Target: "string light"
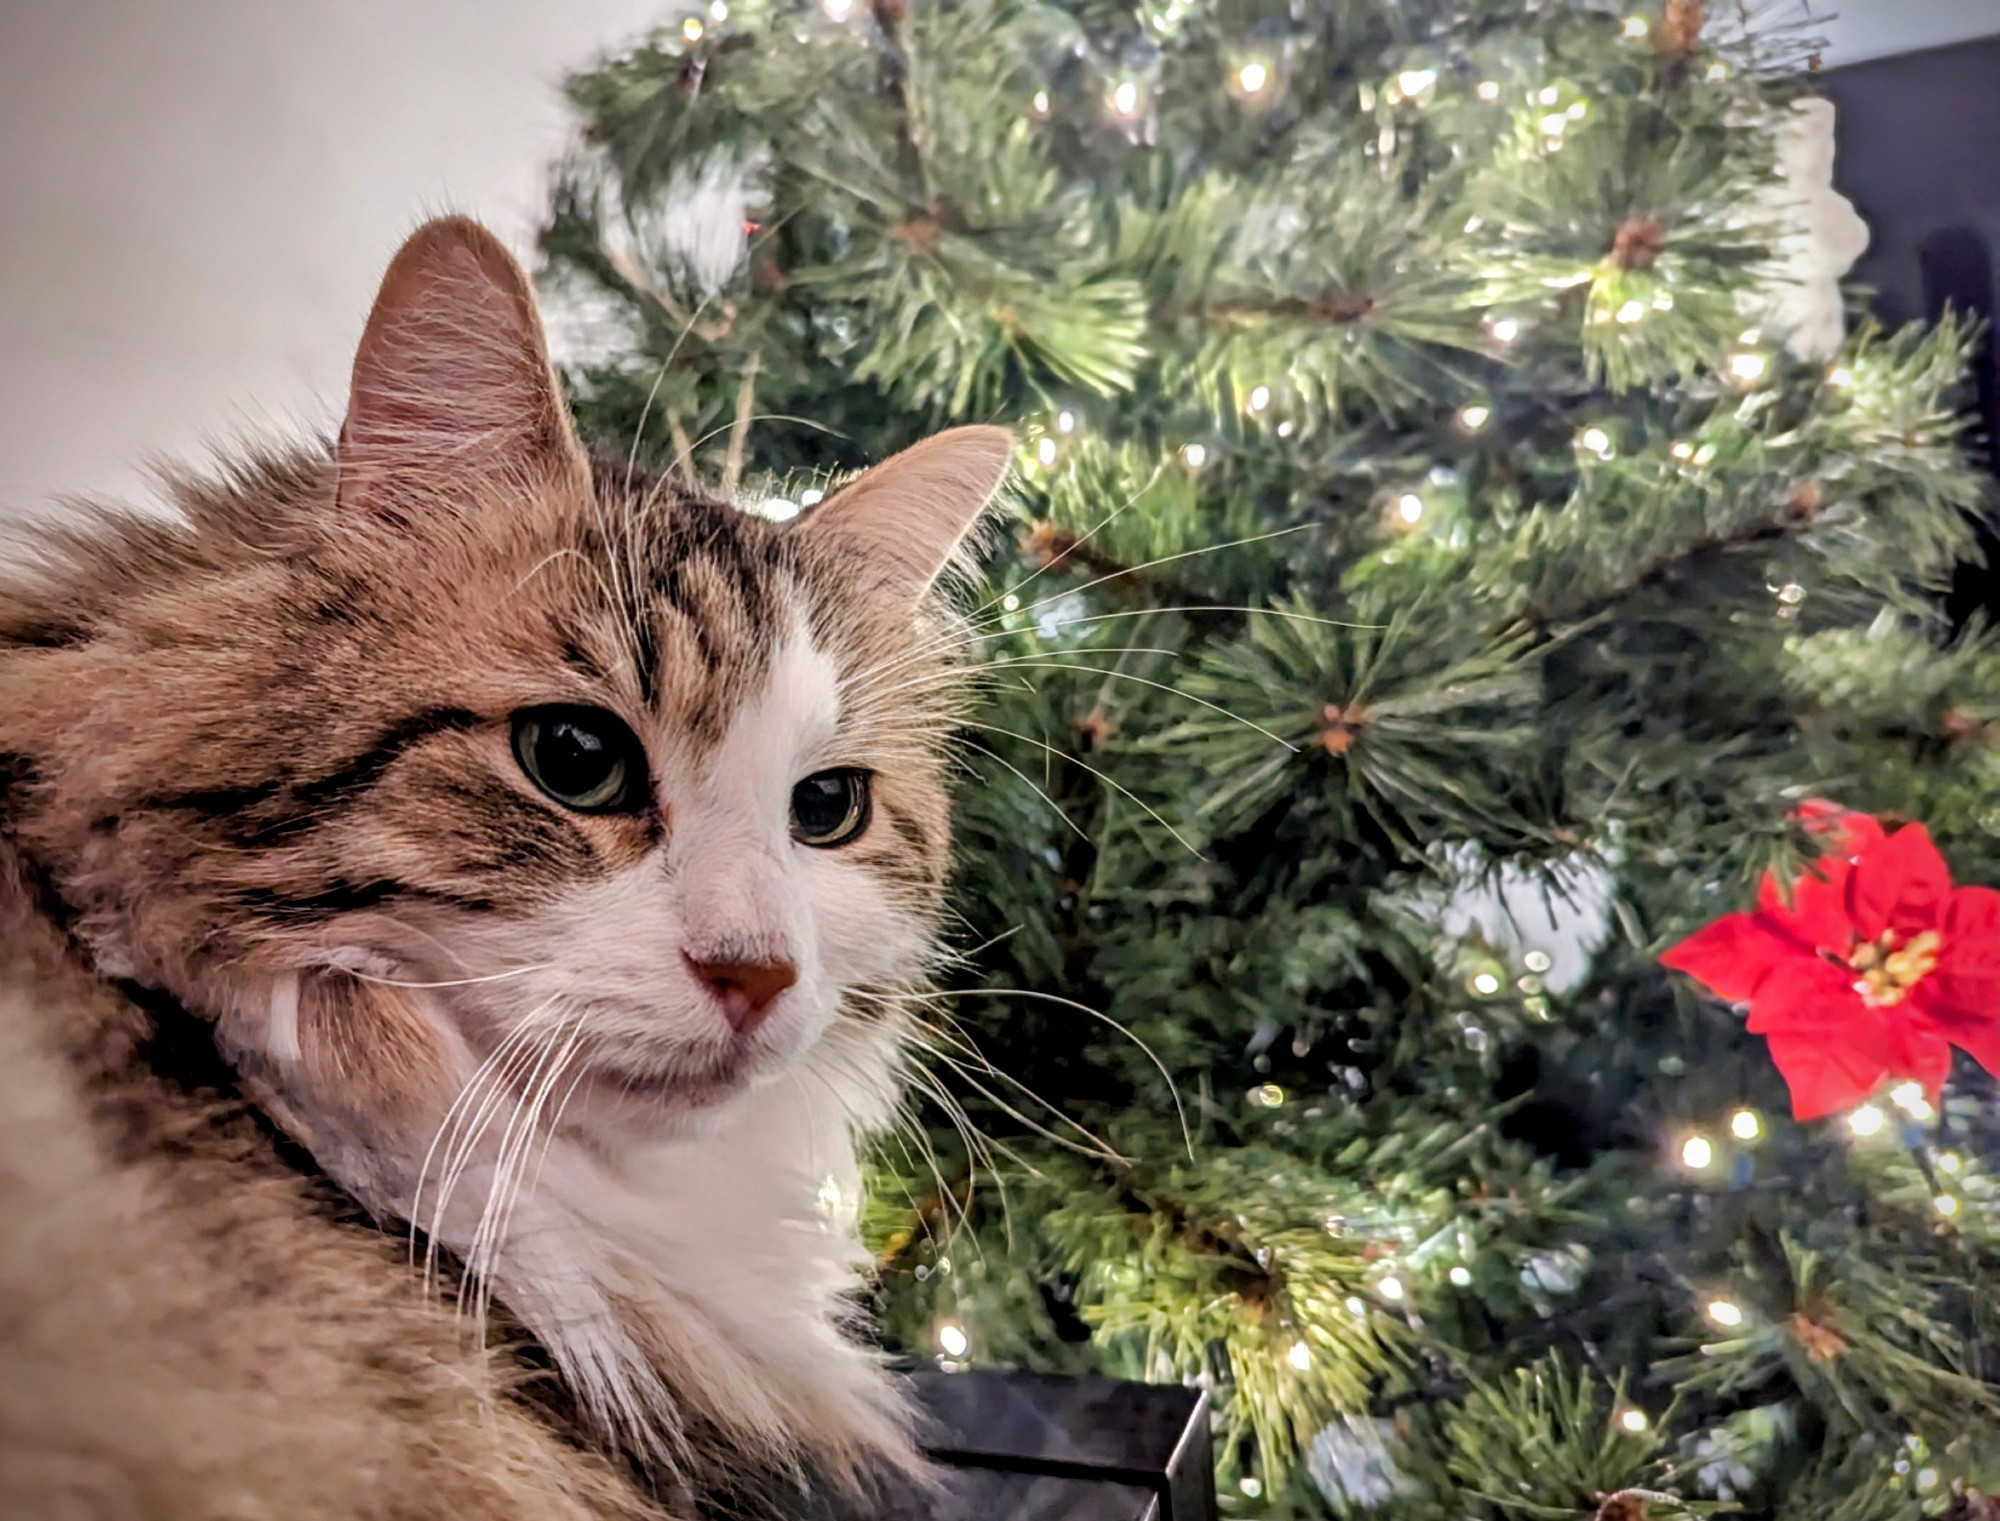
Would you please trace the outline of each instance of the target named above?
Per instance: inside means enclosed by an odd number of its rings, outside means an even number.
[[[1279,424],[1276,431],[1280,438],[1289,438],[1295,430],[1295,423],[1288,419]]]
[[[1702,444],[1694,453],[1691,461],[1697,468],[1704,468],[1710,464],[1716,459],[1718,452],[1714,444]]]
[[[1250,1090],[1248,1095],[1251,1102],[1260,1107],[1275,1109],[1283,1105],[1285,1097],[1284,1091],[1279,1085],[1272,1083],[1264,1083]]]
[[[1058,450],[1055,440],[1045,436],[1038,441],[1036,451],[1038,462],[1045,468],[1052,467],[1056,462]]]
[[[1058,412],[1055,422],[1058,433],[1065,435],[1073,433],[1078,425],[1078,416],[1072,409],[1064,408]]]
[[[1541,89],[1535,97],[1542,106],[1554,106],[1560,98],[1560,92],[1557,86],[1548,86]]]
[[[1636,299],[1631,299],[1622,304],[1616,314],[1616,319],[1620,324],[1631,325],[1642,321],[1647,314],[1648,308],[1646,304]]]
[[[1011,613],[1019,610],[1021,603],[1018,595],[1009,592],[1002,600],[1003,611]]]
[[[1050,115],[1052,106],[1051,98],[1047,90],[1037,90],[1031,99],[1031,112],[1035,117],[1045,119]]]
[[[1262,92],[1269,82],[1270,74],[1268,66],[1260,61],[1253,60],[1243,64],[1238,71],[1236,78],[1238,86],[1245,95],[1254,97]]]
[[[1956,1215],[1959,1210],[1959,1202],[1956,1197],[1948,1194],[1939,1194],[1933,1201],[1935,1208],[1940,1215],[1948,1218]]]
[[[1849,388],[1853,384],[1854,376],[1852,369],[1844,365],[1833,367],[1827,377],[1828,384],[1839,389]]]
[[[1587,101],[1579,99],[1569,105],[1565,113],[1571,121],[1580,122],[1585,118],[1588,108]]]
[[[1180,457],[1184,465],[1190,470],[1199,471],[1207,461],[1208,453],[1204,444],[1194,440],[1184,445],[1180,451]]]
[[[682,23],[682,34],[686,41],[692,44],[700,41],[705,32],[705,26],[699,17],[689,16]]]
[[[1306,1371],[1312,1366],[1312,1352],[1303,1341],[1296,1341],[1291,1344],[1287,1356],[1290,1364],[1295,1370]]]
[[[1520,324],[1514,319],[1504,317],[1490,321],[1489,330],[1492,337],[1501,344],[1510,344],[1519,336]]]
[[[1437,70],[1427,68],[1415,70],[1405,70],[1397,76],[1396,84],[1405,97],[1415,98],[1428,90],[1435,84],[1437,77]]]
[[[1461,1265],[1451,1268],[1448,1275],[1449,1281],[1454,1285],[1460,1287],[1469,1287],[1473,1281],[1473,1276],[1469,1269]]]
[[[1128,79],[1118,82],[1111,95],[1111,106],[1116,115],[1126,120],[1138,115],[1140,103],[1140,89],[1135,81]]]
[[[1403,522],[1414,525],[1422,518],[1425,508],[1422,499],[1415,494],[1405,492],[1398,498],[1397,513]]]
[[[709,9],[709,13],[712,20],[719,24],[726,21],[729,15],[729,8],[725,0],[714,0]]]
[[[1619,1415],[1619,1423],[1625,1431],[1637,1434],[1646,1431],[1650,1422],[1645,1412],[1636,1408],[1627,1408]]]
[[[1570,117],[1565,113],[1551,113],[1542,117],[1538,125],[1544,135],[1550,137],[1560,137],[1567,129],[1570,123]]]
[[[1853,1111],[1848,1118],[1848,1125],[1854,1135],[1866,1138],[1879,1133],[1884,1127],[1886,1119],[1881,1110],[1872,1104],[1864,1104]]]
[[[1705,1307],[1705,1312],[1709,1319],[1720,1327],[1733,1328],[1742,1325],[1745,1318],[1743,1310],[1733,1302],[1725,1299],[1718,1298],[1710,1301]]]
[[[1935,1111],[1929,1101],[1921,1084],[1914,1082],[1906,1082],[1893,1089],[1889,1095],[1891,1102],[1916,1121],[1927,1122],[1934,1117]],[[1798,588],[1798,600],[1804,597],[1803,588]],[[1784,592],[1779,595],[1784,601]]]
[[[1270,405],[1272,394],[1269,386],[1259,385],[1250,390],[1247,400],[1247,410],[1253,414],[1261,413]]]
[[[1710,1141],[1704,1136],[1697,1134],[1687,1138],[1681,1148],[1681,1158],[1685,1166],[1692,1170],[1699,1171],[1708,1168],[1714,1160],[1714,1150]]]
[[[1459,421],[1466,431],[1475,433],[1482,430],[1491,417],[1491,408],[1482,404],[1470,404],[1460,410]]]
[[[1476,95],[1479,100],[1486,103],[1497,101],[1501,93],[1501,87],[1497,82],[1490,80],[1483,80],[1476,86]]]
[[[832,20],[838,23],[847,20],[853,10],[853,0],[822,0],[822,6],[825,14]]]
[[[1691,459],[1695,451],[1693,445],[1685,441],[1677,441],[1670,448],[1670,454],[1676,459],[1685,461]]]
[[[1651,304],[1654,310],[1661,312],[1668,312],[1674,308],[1675,300],[1670,291],[1660,290],[1652,296]]]
[[[1643,16],[1634,15],[1625,19],[1621,28],[1622,34],[1626,39],[1635,41],[1645,39],[1649,30],[1649,24]]]
[[[969,1349],[969,1339],[964,1329],[955,1323],[945,1322],[940,1325],[937,1332],[937,1339],[940,1349],[949,1357],[956,1359],[963,1358]]]
[[[1546,973],[1552,967],[1552,960],[1546,952],[1539,950],[1530,950],[1525,954],[1523,961],[1528,970],[1537,973]]]
[[[1601,459],[1609,459],[1614,452],[1614,446],[1609,434],[1603,428],[1594,426],[1584,429],[1578,436],[1578,443],[1584,449],[1596,455]]]
[[[801,492],[798,499],[801,507],[811,507],[823,500],[825,496],[824,490],[814,487]]]
[[[1738,1109],[1731,1117],[1730,1128],[1733,1135],[1742,1141],[1752,1141],[1758,1138],[1762,1130],[1762,1124],[1759,1116],[1752,1109]]]
[[[1358,1318],[1366,1318],[1368,1308],[1365,1302],[1357,1296],[1348,1296],[1344,1302],[1345,1308],[1352,1314]]]
[[[1710,82],[1718,82],[1727,78],[1729,73],[1727,65],[1719,60],[1710,64],[1705,76]]]
[[[1261,1495],[1262,1487],[1261,1482],[1256,1476],[1246,1475],[1239,1481],[1239,1489],[1247,1498],[1256,1499]]]
[[[1728,366],[1730,373],[1738,380],[1747,384],[1755,382],[1763,377],[1768,368],[1768,360],[1760,353],[1744,352],[1731,356]]]
[[[1405,1296],[1405,1287],[1399,1277],[1392,1274],[1384,1276],[1379,1282],[1377,1288],[1382,1297],[1392,1302],[1400,1302]]]
[[[1954,1175],[1960,1170],[1961,1160],[1956,1153],[1947,1151],[1939,1154],[1936,1159],[1936,1163],[1939,1169],[1947,1174]]]
[[[1499,991],[1501,984],[1497,976],[1489,972],[1482,972],[1471,978],[1471,986],[1474,992],[1482,996],[1491,996]]]

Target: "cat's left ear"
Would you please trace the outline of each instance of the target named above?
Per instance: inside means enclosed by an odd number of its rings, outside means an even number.
[[[964,426],[936,434],[867,471],[810,512],[796,530],[803,536],[829,546],[850,568],[853,575],[888,596],[914,606],[940,574],[1005,480],[1013,448],[1012,434],[996,426]]]
[[[502,481],[532,489],[588,488],[588,466],[560,396],[528,277],[495,236],[471,219],[451,217],[430,221],[403,243],[384,276],[354,361],[348,410],[338,442],[339,503],[408,526],[428,504]]]

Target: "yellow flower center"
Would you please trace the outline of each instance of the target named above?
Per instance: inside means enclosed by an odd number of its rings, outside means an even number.
[[[1853,987],[1870,1007],[1888,1007],[1900,1003],[1914,986],[1936,968],[1943,938],[1937,931],[1924,931],[1901,943],[1893,931],[1885,931],[1877,941],[1858,944],[1849,957],[1848,965],[1859,974]]]

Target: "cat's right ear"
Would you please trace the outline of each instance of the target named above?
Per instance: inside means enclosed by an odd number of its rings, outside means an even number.
[[[337,446],[339,507],[410,528],[442,498],[463,510],[481,487],[505,482],[526,489],[588,489],[589,469],[560,396],[528,277],[491,232],[467,218],[429,221],[403,244],[386,272],[355,356],[348,409]]]

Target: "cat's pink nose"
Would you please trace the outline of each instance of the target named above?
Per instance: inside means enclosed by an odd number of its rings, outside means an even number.
[[[694,976],[708,987],[731,1026],[739,1033],[748,1034],[764,1021],[777,997],[797,981],[797,968],[786,961],[703,961],[687,955],[687,963]]]

